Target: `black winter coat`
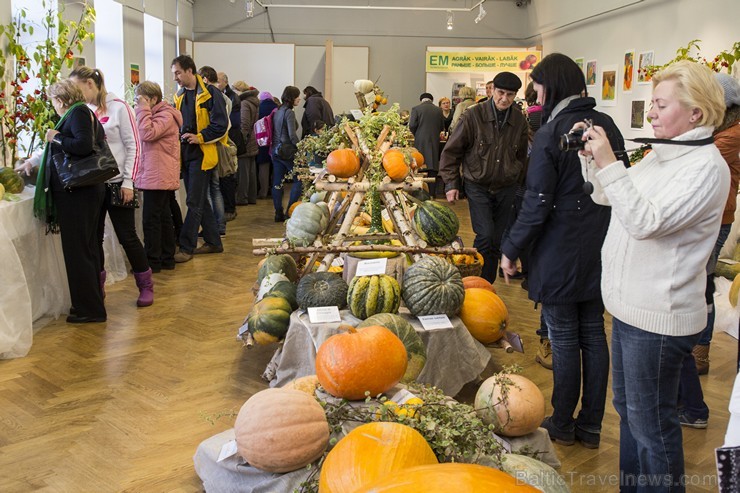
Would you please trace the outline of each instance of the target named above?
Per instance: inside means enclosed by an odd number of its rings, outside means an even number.
[[[595,204],[583,190],[584,180],[577,151],[560,151],[559,146],[560,136],[569,132],[575,123],[590,117],[595,125],[606,128],[613,150],[625,149],[623,137],[610,117],[594,110],[595,100],[591,97],[575,99],[550,122],[542,126],[535,135],[526,178],[526,190],[521,209],[515,222],[502,242],[502,251],[509,259],[516,259],[531,244],[528,279],[530,299],[545,304],[567,304],[598,299],[601,295],[600,287],[601,271],[601,248],[610,222],[610,208]]]
[[[334,126],[334,116],[333,111],[330,105],[323,97],[322,93],[317,93],[307,97],[304,106],[304,112],[301,123],[302,131],[302,139],[312,134],[314,122],[319,121],[323,121],[328,128]]]

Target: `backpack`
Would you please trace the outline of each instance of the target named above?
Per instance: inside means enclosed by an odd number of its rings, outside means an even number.
[[[254,133],[258,146],[267,147],[271,147],[272,141],[273,123],[272,125],[273,116],[277,109],[276,107],[270,114],[256,121],[254,125]]]

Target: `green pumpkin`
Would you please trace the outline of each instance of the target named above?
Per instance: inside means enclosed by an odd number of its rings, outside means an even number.
[[[308,246],[312,244],[318,235],[325,229],[328,224],[328,206],[323,202],[315,204],[310,202],[303,202],[295,208],[290,218],[286,223],[286,236],[289,241],[299,246]]]
[[[420,189],[415,189],[409,192],[408,193],[413,197],[423,202],[424,201],[432,200],[432,198],[428,191],[427,191],[422,188],[418,188]]]
[[[290,255],[284,254],[278,255],[270,255],[266,257],[265,261],[258,271],[258,277],[257,281],[259,285],[267,275],[274,273],[282,273],[292,282],[296,282],[298,278],[298,270],[295,260]]]
[[[462,278],[458,269],[453,265],[441,258],[432,256],[424,256],[405,271],[403,279],[403,299],[407,307],[413,315],[417,316],[441,314],[452,316],[459,313],[465,294]]]
[[[419,235],[428,245],[437,247],[447,245],[456,237],[459,229],[459,222],[455,213],[452,209],[441,203],[430,200],[428,200],[417,206],[413,219],[414,228]]]
[[[567,485],[557,471],[547,464],[531,457],[512,453],[502,455],[503,462],[501,470],[530,485],[540,489],[545,493],[569,493],[570,491]]]
[[[258,344],[269,344],[283,339],[288,331],[292,309],[288,300],[278,297],[266,297],[254,305],[247,317],[248,329]]]
[[[288,281],[278,281],[262,298],[274,297],[286,299],[290,305],[292,311],[298,309],[298,304],[296,294],[296,285]]]
[[[407,369],[401,381],[407,383],[415,381],[421,372],[426,362],[426,351],[425,346],[421,338],[414,328],[406,319],[399,315],[390,313],[380,313],[370,317],[358,324],[357,329],[375,325],[383,326],[395,334],[403,343],[407,351],[408,361]]]
[[[22,192],[25,186],[23,178],[10,167],[2,167],[0,170],[0,183],[5,187],[5,192],[10,193],[17,194]]]
[[[398,283],[393,277],[385,275],[363,276],[353,278],[349,286],[347,297],[347,303],[353,315],[363,320],[373,315],[380,313],[397,313],[400,305],[400,287]]]
[[[297,288],[297,300],[301,309],[307,309],[308,307],[331,306],[336,306],[340,309],[346,307],[348,286],[339,274],[331,272],[313,272],[305,275],[300,281]]]

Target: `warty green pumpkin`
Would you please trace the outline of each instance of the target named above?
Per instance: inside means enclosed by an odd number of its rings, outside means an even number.
[[[339,274],[330,272],[316,272],[307,274],[298,282],[297,293],[297,298],[300,309],[306,309],[310,307],[331,306],[336,306],[340,309],[344,308],[347,303],[347,297],[348,287],[346,283]]]
[[[450,316],[456,315],[460,311],[465,295],[465,291],[459,270],[454,266],[441,258],[432,256],[425,256],[410,266],[404,273],[402,294],[405,304],[411,313],[416,316],[443,314]]]
[[[454,211],[442,203],[431,200],[427,200],[418,205],[413,217],[414,229],[427,244],[433,246],[443,246],[449,244],[457,235],[459,228],[459,221]]]
[[[268,344],[282,340],[285,336],[289,327],[291,313],[292,309],[288,300],[278,297],[266,297],[254,305],[247,317],[248,329],[258,344]]]
[[[426,362],[426,349],[423,341],[410,322],[400,315],[389,313],[379,313],[368,318],[360,323],[357,327],[358,330],[365,327],[377,325],[385,327],[395,334],[402,342],[407,351],[408,363],[406,371],[401,381],[406,383],[415,381],[421,372]]]
[[[401,297],[401,292],[399,284],[393,277],[386,275],[376,275],[372,276],[354,277],[350,283],[347,298],[347,303],[353,315],[363,320],[378,313],[397,313],[400,305]]]

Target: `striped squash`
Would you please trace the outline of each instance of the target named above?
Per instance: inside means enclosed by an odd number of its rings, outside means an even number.
[[[393,277],[386,275],[376,275],[372,276],[363,276],[353,278],[349,286],[347,297],[347,303],[353,315],[363,320],[373,315],[380,313],[397,313],[400,305],[400,287],[397,281]]]
[[[280,297],[267,297],[256,303],[248,315],[247,318],[248,329],[258,344],[268,344],[279,341],[284,338],[289,327],[290,318],[292,311],[289,301]]]
[[[445,314],[449,316],[455,315],[460,311],[465,295],[465,291],[459,270],[454,266],[441,258],[433,256],[426,256],[409,267],[404,274],[402,291],[405,304],[412,314],[416,316],[422,315]]]
[[[405,373],[401,381],[406,383],[415,381],[421,372],[426,362],[426,351],[424,343],[419,335],[411,324],[404,318],[400,315],[389,313],[379,313],[368,318],[357,326],[357,329],[375,325],[383,326],[395,334],[403,343],[406,349],[408,358],[408,365]]]
[[[276,283],[264,296],[263,298],[276,297],[285,299],[290,305],[292,310],[296,310],[298,307],[298,303],[296,295],[296,285],[286,280],[281,280]]]
[[[435,246],[443,246],[449,244],[457,235],[459,228],[459,221],[454,211],[442,203],[431,200],[427,200],[419,204],[414,215],[413,220],[414,228],[421,238],[426,241],[428,245]]]

